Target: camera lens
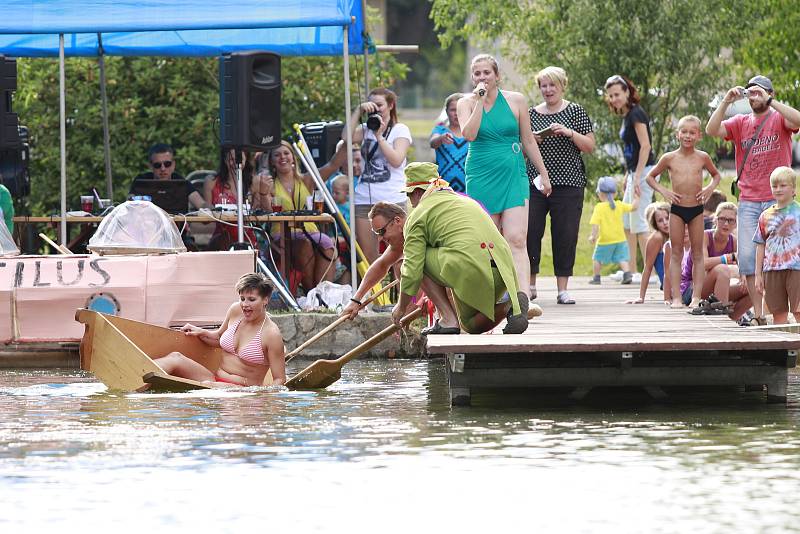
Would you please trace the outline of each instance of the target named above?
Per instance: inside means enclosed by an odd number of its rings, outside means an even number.
[[[381,126],[381,122],[380,117],[378,113],[369,114],[366,122],[367,128],[373,131],[377,131]]]

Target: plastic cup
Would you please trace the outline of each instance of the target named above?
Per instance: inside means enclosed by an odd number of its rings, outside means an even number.
[[[275,213],[281,213],[283,208],[281,199],[277,197],[274,197],[272,201],[272,211]]]
[[[100,209],[105,209],[111,206],[113,204],[112,203],[111,199],[99,199]]]
[[[324,196],[322,192],[323,191],[315,190],[313,194],[313,210],[322,213],[324,210]]]
[[[80,197],[81,203],[81,208],[84,212],[91,213],[93,212],[94,201],[94,197],[91,195],[83,195]]]

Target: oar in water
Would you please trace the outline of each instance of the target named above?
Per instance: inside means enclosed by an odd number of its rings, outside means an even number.
[[[423,315],[422,307],[416,307],[413,311],[402,318],[400,322],[401,326],[393,324],[375,335],[346,354],[335,360],[317,360],[287,381],[285,385],[290,389],[322,389],[336,382],[341,376],[341,369],[348,362],[376,345],[402,327],[406,327],[415,319]]]
[[[285,361],[289,362],[303,350],[312,344],[342,323],[349,319],[349,316],[342,316],[315,335],[290,352],[285,357]],[[374,300],[399,283],[399,278],[384,287],[379,291],[361,303],[359,309],[362,309]]]
[[[39,237],[41,238],[58,251],[62,254],[67,255],[73,254],[66,246],[60,245],[56,243],[43,233],[39,233]]]

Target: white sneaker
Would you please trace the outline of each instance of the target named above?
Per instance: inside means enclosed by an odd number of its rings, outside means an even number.
[[[641,282],[642,277],[641,273],[640,273],[636,272],[638,273],[633,273],[632,278],[632,283],[635,284],[640,284]]]
[[[614,281],[621,281],[623,277],[623,270],[619,270],[613,274],[609,275],[608,278]]]

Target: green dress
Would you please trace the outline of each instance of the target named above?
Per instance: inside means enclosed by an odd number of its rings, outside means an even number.
[[[529,196],[529,184],[520,139],[519,124],[501,91],[498,91],[498,96],[490,112],[483,110],[481,124],[476,138],[470,145],[466,161],[466,194],[482,203],[490,214],[497,214],[509,208],[524,205]]]
[[[436,192],[421,200],[417,207],[412,210],[404,225],[404,259],[401,269],[401,292],[410,295],[415,295],[419,289],[424,274],[442,286],[452,288],[460,323],[465,331],[478,334],[469,326],[476,311],[490,318],[494,318],[495,304],[506,290],[511,295],[517,295],[517,284],[511,250],[491,219],[477,202],[463,195],[446,190]],[[518,299],[511,298],[513,314],[521,314]]]
[[[10,233],[13,233],[13,222],[14,210],[12,197],[8,189],[4,185],[0,184],[0,209],[2,212],[3,219]]]

